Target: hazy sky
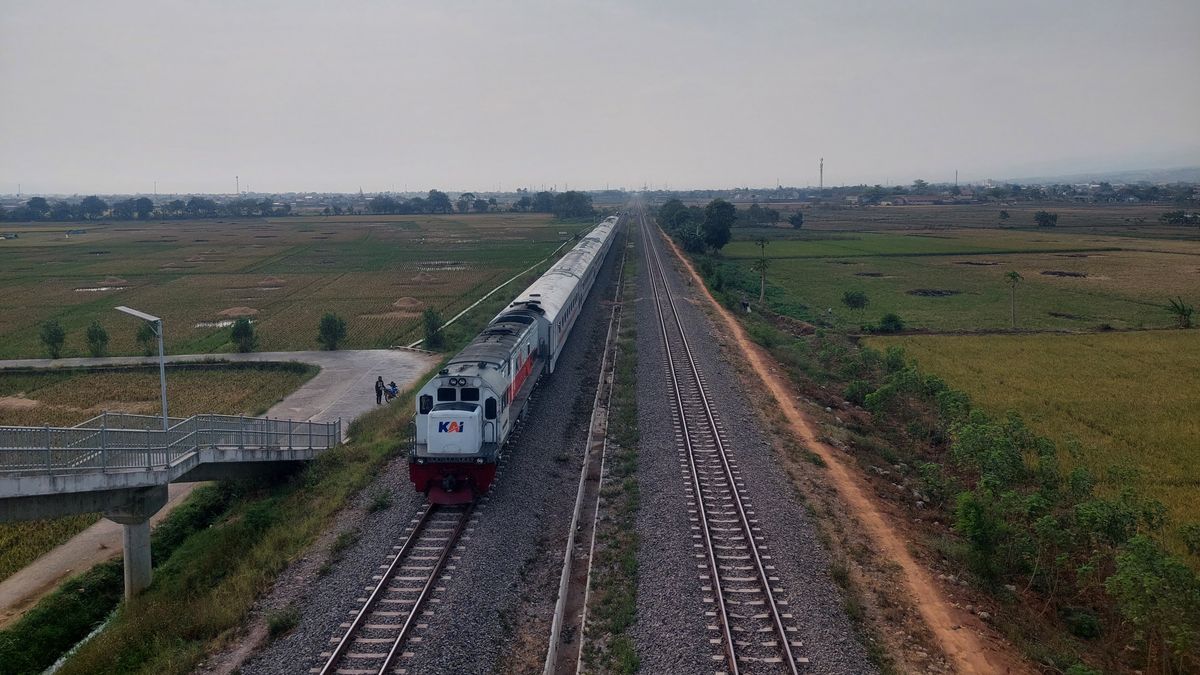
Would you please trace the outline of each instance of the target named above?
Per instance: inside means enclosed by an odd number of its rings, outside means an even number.
[[[817,158],[824,156],[826,184],[951,180],[957,167],[963,180],[1087,170],[1200,165],[1200,2],[1193,0],[1108,1],[724,2],[375,2],[133,1],[73,2],[0,0],[0,192],[101,192],[176,192],[233,192],[235,174],[254,191],[429,189],[639,186],[702,187],[817,183]]]

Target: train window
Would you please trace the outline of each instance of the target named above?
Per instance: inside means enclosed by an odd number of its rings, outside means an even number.
[[[479,388],[465,388],[461,389],[460,400],[465,401],[479,401],[480,393]]]
[[[433,406],[433,397],[430,395],[423,395],[419,397],[419,414],[428,414]]]
[[[497,415],[497,410],[496,399],[489,397],[485,402],[484,410],[486,419],[495,419]]]
[[[452,387],[439,387],[437,390],[437,402],[457,401],[456,389]]]

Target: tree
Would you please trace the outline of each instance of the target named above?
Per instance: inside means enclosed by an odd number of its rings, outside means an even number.
[[[569,191],[554,195],[553,212],[557,218],[562,219],[591,217],[594,213],[591,195],[581,191]]]
[[[83,198],[79,208],[81,216],[85,219],[101,218],[108,210],[109,206],[104,200],[94,195]]]
[[[218,205],[213,200],[202,197],[191,197],[185,205],[185,210],[186,214],[192,217],[213,217],[217,215],[219,211]]]
[[[527,194],[521,196],[514,204],[514,209],[522,212],[529,211],[533,205],[533,201]]]
[[[45,198],[41,197],[33,197],[26,202],[26,207],[30,215],[33,220],[42,220],[50,213],[51,207]]]
[[[141,197],[135,200],[135,209],[138,219],[142,220],[146,220],[152,215],[154,207],[153,201],[145,197]]]
[[[1035,213],[1035,221],[1039,227],[1052,227],[1056,226],[1058,218],[1058,214],[1049,212],[1043,210]]]
[[[865,292],[859,290],[845,291],[841,300],[844,305],[850,309],[860,311],[865,309],[869,304],[869,299]]]
[[[135,342],[142,352],[144,356],[150,356],[154,354],[157,340],[157,335],[152,325],[148,322],[143,322],[138,329],[135,338]]]
[[[112,217],[117,220],[131,220],[136,216],[135,199],[127,199],[115,203],[112,208]]]
[[[1011,311],[1011,328],[1016,329],[1015,295],[1017,286],[1024,278],[1018,272],[1013,270],[1005,273],[1005,278],[1010,287]]]
[[[57,221],[65,221],[73,219],[75,215],[75,208],[67,202],[59,200],[55,202],[51,208],[50,215],[50,219]]]
[[[321,344],[323,349],[331,351],[337,350],[338,346],[345,339],[347,332],[346,323],[342,318],[333,313],[326,313],[320,321],[317,341]]]
[[[484,213],[488,212],[491,206],[490,202],[495,200],[487,200],[480,198],[476,198],[472,204],[472,209],[477,212]]]
[[[447,193],[434,189],[428,191],[427,200],[428,209],[432,213],[445,213],[447,214],[452,212],[452,203]]]
[[[98,321],[93,321],[86,330],[86,339],[90,355],[94,357],[100,357],[105,356],[109,339],[107,332]]]
[[[903,331],[905,327],[905,323],[901,317],[894,313],[886,313],[880,320],[877,326],[877,331],[881,333],[895,333]]]
[[[800,229],[804,223],[804,213],[798,210],[795,213],[788,217],[787,221],[791,224],[794,229]]]
[[[367,208],[370,213],[377,214],[391,214],[396,212],[398,208],[398,204],[396,200],[389,196],[380,195],[375,197],[368,201]]]
[[[554,197],[553,193],[547,191],[543,191],[535,194],[532,201],[531,211],[543,213],[552,213],[554,210]]]
[[[426,348],[433,350],[441,348],[444,343],[444,337],[441,331],[441,319],[437,312],[431,307],[425,309],[422,315],[422,319],[424,328],[424,344]]]
[[[457,210],[461,213],[465,213],[469,210],[471,203],[475,198],[474,193],[467,192],[460,195],[456,203]]]
[[[258,337],[251,321],[246,318],[238,318],[232,326],[231,335],[231,339],[237,347],[239,352],[246,353],[254,351],[258,345]]]
[[[917,179],[913,181],[913,185],[912,189],[914,194],[922,194],[929,189],[929,183],[922,179]]]
[[[760,255],[751,268],[760,273],[760,290],[759,303],[762,304],[765,299],[765,280],[766,274],[770,261],[765,254],[765,246],[770,242],[764,237],[760,237],[755,242],[760,248]]]
[[[731,228],[737,217],[736,207],[723,199],[715,199],[706,206],[704,212],[704,218],[701,228],[703,239],[707,246],[718,251],[731,240]]]
[[[187,204],[181,200],[176,199],[167,203],[163,208],[164,215],[171,217],[182,217],[186,211],[187,207]]]
[[[42,324],[39,337],[43,345],[52,359],[60,358],[66,335],[65,331],[61,325],[57,320],[51,320]]]
[[[1194,313],[1194,306],[1185,304],[1180,296],[1174,299],[1169,299],[1169,303],[1166,308],[1176,319],[1178,327],[1182,329],[1191,328],[1193,324],[1192,317]]]

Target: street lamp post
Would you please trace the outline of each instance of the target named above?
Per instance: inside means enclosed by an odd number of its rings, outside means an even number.
[[[163,338],[163,322],[161,318],[141,312],[125,306],[119,306],[114,309],[148,322],[154,329],[158,342],[162,423],[164,434],[169,430],[169,422],[165,370],[165,362]]]

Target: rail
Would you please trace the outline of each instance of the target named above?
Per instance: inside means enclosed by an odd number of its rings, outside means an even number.
[[[329,449],[341,441],[341,419],[334,422],[318,422],[224,415],[199,415],[187,418],[169,418],[170,426],[166,432],[161,429],[162,417],[106,413],[74,427],[0,427],[0,475],[8,473],[67,473],[117,470],[158,469],[173,465],[178,458],[204,448],[273,449]]]

